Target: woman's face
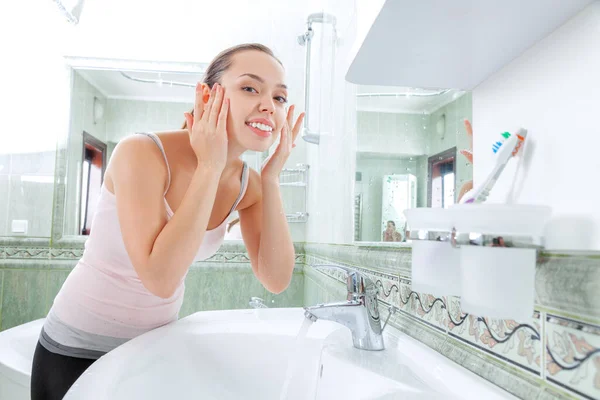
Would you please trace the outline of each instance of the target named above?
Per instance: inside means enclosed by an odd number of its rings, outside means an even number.
[[[233,140],[245,149],[262,152],[266,151],[276,140],[286,120],[287,88],[284,82],[284,71],[282,66],[272,57],[260,51],[249,50],[235,54],[232,58],[232,66],[222,75],[221,84],[225,90],[225,98],[230,98],[230,106],[227,125],[229,140]]]
[[[389,222],[387,224],[387,230],[390,231],[394,230],[395,228],[394,224],[393,224]]]

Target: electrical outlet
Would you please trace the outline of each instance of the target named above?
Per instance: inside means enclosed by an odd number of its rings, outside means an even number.
[[[19,234],[27,234],[28,226],[28,220],[12,220],[12,224],[11,229],[12,233]]]

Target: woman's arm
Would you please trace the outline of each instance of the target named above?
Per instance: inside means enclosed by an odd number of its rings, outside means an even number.
[[[258,193],[251,206],[239,211],[242,235],[250,256],[254,273],[266,289],[273,293],[281,293],[287,288],[291,280],[295,261],[295,252],[288,224],[281,197],[279,185],[279,175],[293,147],[304,117],[303,112],[292,127],[295,106],[291,106],[288,112],[286,124],[282,127],[279,146],[262,168],[260,177],[254,180],[254,190]]]
[[[189,124],[190,143],[198,160],[197,167],[181,203],[172,218],[167,222],[165,216],[164,191],[166,166],[157,153],[156,146],[143,137],[133,137],[119,144],[111,160],[112,181],[117,202],[117,209],[122,234],[126,249],[134,267],[143,284],[151,293],[164,298],[171,297],[181,282],[193,260],[204,238],[214,203],[221,174],[226,163],[227,151],[227,140],[226,125],[228,110],[228,101],[223,101],[224,92],[218,85],[214,85],[209,98],[206,85],[197,85],[194,116],[185,115]],[[152,152],[141,148],[140,140],[145,140],[144,146],[155,146]],[[148,162],[148,154],[155,154],[154,161]],[[157,179],[160,173],[162,167],[162,179]],[[206,110],[203,104],[207,97]]]
[[[256,176],[253,185],[257,194],[253,204],[247,208],[239,210],[242,235],[247,248],[255,275],[267,290],[273,293],[281,293],[287,288],[291,280],[295,261],[295,252],[281,198],[279,187],[279,180],[265,179]]]
[[[189,187],[181,203],[173,217],[167,222],[163,195],[166,179],[166,170],[161,153],[150,159],[148,155],[159,152],[157,146],[147,138],[140,136],[136,138],[129,138],[118,145],[111,159],[112,177],[121,231],[127,252],[137,273],[145,287],[153,294],[166,299],[172,295],[191,264],[204,237],[216,195],[220,174],[208,169],[199,169],[195,172]]]

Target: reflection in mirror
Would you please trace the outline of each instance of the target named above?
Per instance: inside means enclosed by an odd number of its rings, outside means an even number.
[[[81,179],[80,186],[80,200],[81,208],[79,218],[80,233],[83,235],[89,235],[91,230],[91,224],[95,210],[96,204],[98,202],[106,168],[106,144],[84,131],[83,136],[82,170],[80,175]]]
[[[355,228],[354,237],[356,241],[406,243],[409,230],[404,214],[404,210],[417,207],[447,207],[457,202],[461,189],[469,185],[472,179],[472,165],[460,151],[470,149],[471,144],[464,125],[465,119],[471,120],[472,110],[471,93],[452,89],[421,89],[401,87],[358,86],[356,103],[357,111],[357,144],[354,213]]]
[[[89,235],[94,212],[95,199],[99,194],[105,168],[116,145],[123,138],[136,132],[156,132],[180,129],[184,121],[183,113],[192,110],[195,84],[202,79],[204,65],[188,63],[167,63],[117,60],[66,58],[73,69],[72,74],[70,124],[68,144],[65,211],[63,225],[63,235]],[[259,171],[266,154],[247,152],[241,157],[253,168]],[[231,237],[235,237],[235,223],[231,230]]]

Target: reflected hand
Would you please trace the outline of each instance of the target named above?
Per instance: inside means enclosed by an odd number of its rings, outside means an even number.
[[[469,120],[465,119],[464,123],[468,138],[469,138],[469,149],[464,149],[460,151],[471,164],[473,164],[473,155],[472,151],[473,145],[473,131],[472,126]]]
[[[473,164],[473,129],[471,124],[469,120],[465,119],[464,122],[465,127],[469,140],[469,149],[464,149],[459,152],[467,159],[470,164]],[[464,183],[460,189],[457,201],[459,204],[462,198],[469,190],[473,189],[473,179]]]
[[[275,151],[265,162],[261,170],[261,177],[264,178],[278,178],[278,177],[291,153],[292,148],[296,146],[294,143],[300,130],[305,114],[306,113],[301,113],[294,125],[293,123],[295,106],[293,105],[289,108],[287,118],[280,132],[280,142]]]

